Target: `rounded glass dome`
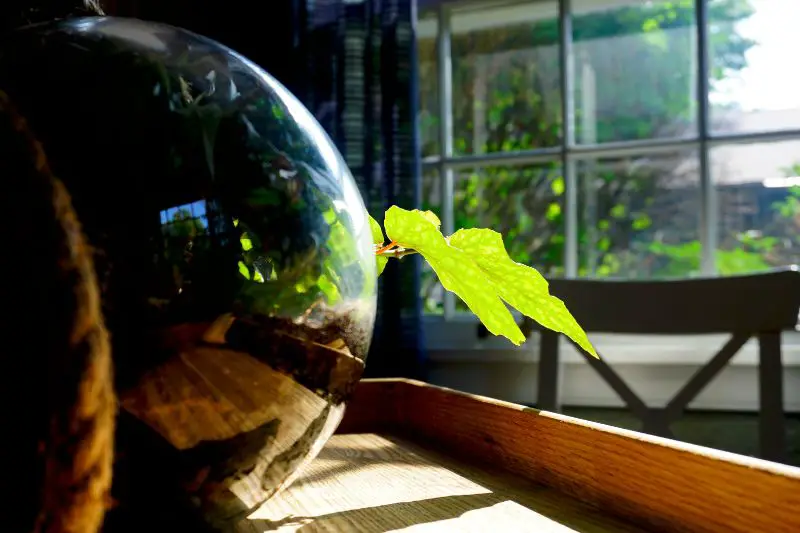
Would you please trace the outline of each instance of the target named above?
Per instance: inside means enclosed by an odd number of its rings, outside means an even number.
[[[0,87],[28,120],[55,173],[66,185],[94,254],[106,322],[111,334],[120,411],[118,440],[121,450],[114,490],[122,514],[130,501],[154,496],[154,485],[177,487],[207,523],[225,527],[249,513],[288,482],[319,450],[340,421],[347,397],[361,375],[375,317],[377,279],[369,226],[363,201],[341,156],[311,114],[284,87],[257,66],[218,43],[177,28],[130,19],[88,18],[30,27],[12,34],[0,48]],[[150,496],[134,489],[139,479]]]

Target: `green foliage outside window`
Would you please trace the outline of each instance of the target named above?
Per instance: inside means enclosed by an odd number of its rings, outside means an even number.
[[[577,141],[597,143],[649,139],[696,134],[696,46],[695,1],[674,0],[575,15],[572,22],[575,59],[597,67],[595,84],[584,83],[585,72],[575,67],[575,128]],[[696,153],[684,152],[660,156],[577,162],[579,214],[579,275],[654,278],[698,275],[701,255],[698,227],[699,193],[696,178]],[[562,129],[558,63],[559,24],[554,12],[553,19],[452,34],[454,147],[456,155],[526,150],[560,146]],[[510,256],[549,275],[563,275],[565,185],[560,162],[523,166],[499,165],[455,172],[455,228],[489,227],[501,234]],[[720,274],[748,272],[785,264],[788,249],[797,247],[798,196],[796,189],[772,208],[770,221],[760,233],[742,232],[721,236],[717,262]],[[710,87],[747,66],[745,53],[757,43],[735,32],[736,24],[754,13],[750,0],[715,0],[709,3]],[[435,39],[422,39],[420,45],[423,154],[439,153]],[[424,208],[441,215],[435,175],[424,180]],[[624,47],[623,56],[631,61],[620,65],[610,63],[608,46]],[[593,109],[584,109],[582,87],[592,87]],[[474,82],[479,68],[487,81],[477,94]],[[429,296],[435,281],[432,273],[424,284]]]

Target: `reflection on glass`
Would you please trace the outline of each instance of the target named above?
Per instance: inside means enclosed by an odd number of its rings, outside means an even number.
[[[456,176],[454,202],[455,228],[490,228],[502,234],[508,254],[516,261],[536,268],[545,275],[555,275],[563,273],[564,236],[563,231],[565,186],[560,164],[554,163],[515,167],[510,166],[484,167],[459,171]],[[460,300],[456,303],[459,309],[466,310],[466,306]]]
[[[205,200],[199,200],[195,202],[169,208],[160,212],[164,250],[164,259],[168,265],[171,279],[158,294],[165,295],[169,293],[168,287],[180,294],[185,289],[190,289],[192,284],[192,268],[199,263],[202,264],[208,261],[207,253],[210,247],[208,237],[209,231]],[[164,306],[169,305],[169,298],[155,301]]]
[[[532,2],[512,6],[456,10],[452,16],[453,119],[454,153],[459,154],[501,152],[557,146],[561,138],[561,105],[558,51],[559,47],[558,10],[556,2]]]
[[[800,140],[774,143],[722,146],[711,150],[712,176],[717,188],[719,212],[719,227],[716,265],[720,274],[727,275],[753,272],[793,264],[800,264]]]
[[[797,30],[800,19],[800,3],[794,0],[709,0],[709,28],[711,71],[711,92],[710,96],[712,129],[719,133],[752,132],[800,128],[800,70],[794,66],[797,52],[800,47],[800,34]]]
[[[575,123],[576,141],[585,144],[694,135],[696,131],[696,27],[693,0],[634,2],[611,0],[573,0],[573,28]]]
[[[620,159],[585,160],[578,162],[580,230],[579,275],[591,277],[636,278],[670,278],[697,274],[700,270],[701,246],[698,233],[699,223],[699,200],[697,158],[693,152],[653,156],[643,156]]]

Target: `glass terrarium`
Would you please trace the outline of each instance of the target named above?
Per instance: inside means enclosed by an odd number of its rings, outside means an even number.
[[[363,368],[375,317],[376,271],[368,221],[362,199],[341,157],[310,113],[275,80],[246,59],[215,42],[170,26],[116,18],[87,18],[30,27],[15,33],[0,46],[0,86],[30,123],[55,173],[66,185],[94,254],[106,322],[111,334],[120,407],[115,495],[121,516],[137,501],[148,501],[144,514],[157,512],[158,502],[176,494],[207,523],[224,530],[279,490],[320,449],[340,421],[346,401]]]

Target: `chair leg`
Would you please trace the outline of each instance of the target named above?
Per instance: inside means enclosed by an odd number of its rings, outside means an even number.
[[[560,377],[559,348],[559,338],[557,333],[547,330],[541,330],[540,335],[538,377],[537,406],[538,409],[550,411],[559,411],[561,407],[559,399],[559,381]]]
[[[760,451],[761,458],[777,462],[787,462],[786,428],[783,404],[783,370],[781,348],[781,336],[779,332],[770,332],[758,334],[760,351],[759,377],[760,413],[759,423]]]

